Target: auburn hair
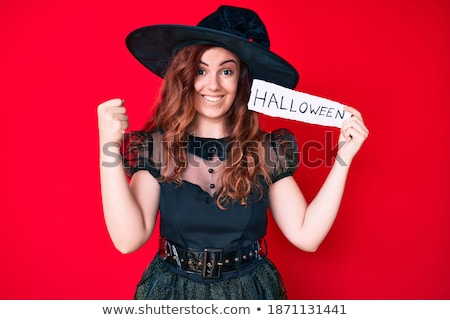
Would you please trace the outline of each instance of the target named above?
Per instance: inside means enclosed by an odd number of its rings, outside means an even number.
[[[186,150],[190,126],[193,122],[196,112],[194,105],[194,82],[203,53],[212,47],[211,45],[198,44],[184,47],[174,55],[165,75],[154,115],[144,127],[144,131],[149,131],[157,129],[162,131],[163,162],[161,169],[161,181],[166,182],[171,181],[182,184],[182,174],[188,164]],[[235,100],[225,116],[225,124],[230,140],[224,171],[222,177],[222,187],[217,196],[216,203],[220,208],[225,209],[230,200],[235,200],[245,206],[248,202],[249,193],[256,191],[262,198],[263,188],[261,177],[269,184],[270,180],[264,165],[263,132],[260,127],[258,114],[247,109],[247,105],[250,94],[250,79],[249,70],[246,64],[240,61],[240,72]]]

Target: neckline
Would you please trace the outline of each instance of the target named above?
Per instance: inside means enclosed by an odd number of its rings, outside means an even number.
[[[206,160],[211,160],[215,157],[218,157],[222,162],[226,159],[231,140],[230,137],[218,138],[211,138],[199,137],[192,135],[188,135],[188,147],[187,151]]]

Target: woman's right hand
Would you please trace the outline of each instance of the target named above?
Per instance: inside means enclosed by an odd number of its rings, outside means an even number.
[[[98,116],[99,138],[102,143],[110,142],[121,143],[125,130],[129,127],[128,118],[126,114],[126,110],[124,106],[124,100],[116,98],[104,102],[99,105],[97,109]]]

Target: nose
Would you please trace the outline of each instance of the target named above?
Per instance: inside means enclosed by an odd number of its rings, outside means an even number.
[[[220,89],[221,87],[219,76],[220,75],[215,75],[213,74],[209,77],[208,82],[208,88],[212,91],[216,91]]]

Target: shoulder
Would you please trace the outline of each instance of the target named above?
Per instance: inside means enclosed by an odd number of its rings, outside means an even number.
[[[278,128],[280,129],[272,130],[274,131],[264,133],[264,142],[269,145],[273,148],[275,149],[279,149],[281,145],[283,148],[288,146],[293,147],[297,147],[297,141],[295,136],[289,129],[283,128]]]
[[[273,182],[277,181],[284,177],[293,175],[299,164],[299,156],[297,140],[294,134],[288,129],[284,128],[280,128],[269,132],[265,132],[263,142],[266,155],[265,163],[266,161],[266,168],[271,176]]]
[[[123,145],[126,146],[129,144],[145,142],[151,141],[152,142],[159,139],[160,140],[163,134],[164,133],[160,130],[153,130],[149,131],[131,131],[124,134],[123,139]]]
[[[293,157],[298,156],[298,147],[297,140],[295,136],[289,129],[284,128],[280,128],[273,131],[264,133],[264,137],[263,142],[267,152],[275,152],[277,156],[284,157]]]
[[[163,133],[159,130],[154,130],[150,131],[133,131],[125,133],[122,141],[121,150],[123,164],[127,174],[130,177],[136,172],[140,170],[148,170],[155,177],[159,176],[159,171],[161,152],[161,142]]]

